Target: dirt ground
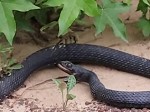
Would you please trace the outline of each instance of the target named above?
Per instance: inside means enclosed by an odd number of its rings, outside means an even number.
[[[56,77],[66,75],[65,73],[56,68],[50,68],[34,72],[25,82],[26,87],[21,88],[14,93],[13,98],[5,100],[1,106],[0,104],[0,112],[62,112],[62,106],[61,93],[53,82],[49,81],[45,83],[38,85],[37,84]],[[150,59],[150,43],[149,39],[143,37],[142,33],[137,28],[135,21],[137,21],[140,16],[140,12],[135,12],[136,7],[138,3],[133,3],[133,6],[129,13],[121,15],[121,18],[126,19],[126,17],[130,16],[130,20],[126,21],[129,39],[129,43],[126,43],[119,39],[115,37],[110,28],[106,28],[106,29],[102,34],[97,37],[94,36],[95,30],[93,29],[87,29],[83,32],[78,32],[79,38],[78,43],[85,43],[97,45],[106,46],[111,48],[116,49],[136,55]],[[86,68],[95,72],[106,87],[111,89],[118,90],[131,91],[135,91],[150,90],[150,80],[146,78],[127,73],[100,66],[88,65],[82,65]],[[70,92],[76,96],[75,100],[69,102],[67,110],[69,112],[150,112],[150,110],[146,109],[118,109],[118,108],[105,105],[105,104],[94,101],[90,93],[90,90],[88,85],[80,83],[75,86],[75,88]],[[14,52],[16,58],[20,61],[24,59],[25,57],[41,48],[40,46],[29,43],[24,44],[14,44],[15,49]]]

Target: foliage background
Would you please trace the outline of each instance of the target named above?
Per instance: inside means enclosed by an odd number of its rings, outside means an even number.
[[[70,3],[71,2],[68,0],[16,0],[10,1],[12,0],[1,0],[0,3],[0,14],[1,12],[0,21],[1,21],[0,28],[1,36],[5,36],[8,41],[10,45],[12,45],[14,37],[15,37],[16,30],[19,29],[25,30],[29,32],[33,32],[38,31],[38,33],[40,33],[46,29],[51,28],[58,25],[59,30],[58,32],[58,36],[64,35],[65,34],[69,31],[70,31],[71,26],[74,22],[78,20],[82,20],[82,19],[85,15],[90,17],[94,19],[93,26],[94,26],[96,31],[96,35],[104,31],[106,26],[110,26],[113,30],[115,35],[125,41],[128,42],[127,37],[126,27],[119,17],[119,15],[130,10],[131,0],[115,1],[117,0],[103,0],[99,1],[91,0],[74,0]],[[148,0],[139,0],[137,11],[141,11],[142,12],[142,16],[138,22],[137,23],[138,26],[146,37],[150,36],[150,9],[149,11],[150,5],[150,1]],[[32,26],[34,25],[35,27]]]

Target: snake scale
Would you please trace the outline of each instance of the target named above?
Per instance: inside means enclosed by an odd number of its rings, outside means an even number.
[[[23,68],[22,68],[18,70],[13,70],[10,76],[6,76],[0,79],[0,99],[2,100],[7,96],[9,95],[20,86],[24,83],[25,80],[29,77],[32,72],[42,67],[49,65],[53,65],[61,61],[66,60],[73,62],[79,63],[83,63],[96,64],[108,67],[122,71],[148,77],[150,76],[150,60],[136,56],[120,51],[105,47],[95,45],[83,44],[69,44],[65,45],[59,45],[54,48],[54,46],[42,49],[34,53],[29,56],[22,62]],[[98,83],[90,83],[89,81],[90,86],[92,86],[96,89],[94,89],[97,96],[96,97],[97,99],[114,106],[122,107],[149,108],[150,108],[150,91],[132,92],[118,91],[112,90],[105,88],[102,84]],[[93,74],[93,80],[97,80],[94,76]]]

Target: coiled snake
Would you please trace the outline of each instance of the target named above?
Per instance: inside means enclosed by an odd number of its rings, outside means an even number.
[[[73,62],[82,63],[86,63],[102,65],[108,67],[127,72],[148,77],[150,76],[150,60],[136,56],[123,52],[109,48],[100,46],[84,44],[70,44],[66,45],[59,45],[54,48],[54,46],[46,48],[45,48],[34,53],[29,56],[22,62],[23,68],[22,68],[18,70],[13,70],[10,76],[6,76],[0,79],[0,99],[2,100],[17,88],[23,84],[24,82],[32,72],[41,67],[49,65],[53,65],[56,63],[67,60]],[[97,76],[93,73],[92,77],[89,82],[88,82],[91,88],[91,91],[94,91],[94,96],[97,100],[101,100],[111,105],[121,107],[150,108],[150,91],[134,92],[114,91],[115,90],[106,89],[103,84],[101,84],[97,78]]]

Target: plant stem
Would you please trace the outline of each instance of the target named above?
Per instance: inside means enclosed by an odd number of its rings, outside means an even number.
[[[65,104],[67,107],[68,100],[67,98]]]
[[[64,112],[66,109],[66,105],[64,99],[64,95],[62,90],[62,98],[63,108]]]
[[[68,100],[67,95],[68,97],[69,92],[67,88],[66,100],[65,104],[66,102],[66,106],[67,106]]]

